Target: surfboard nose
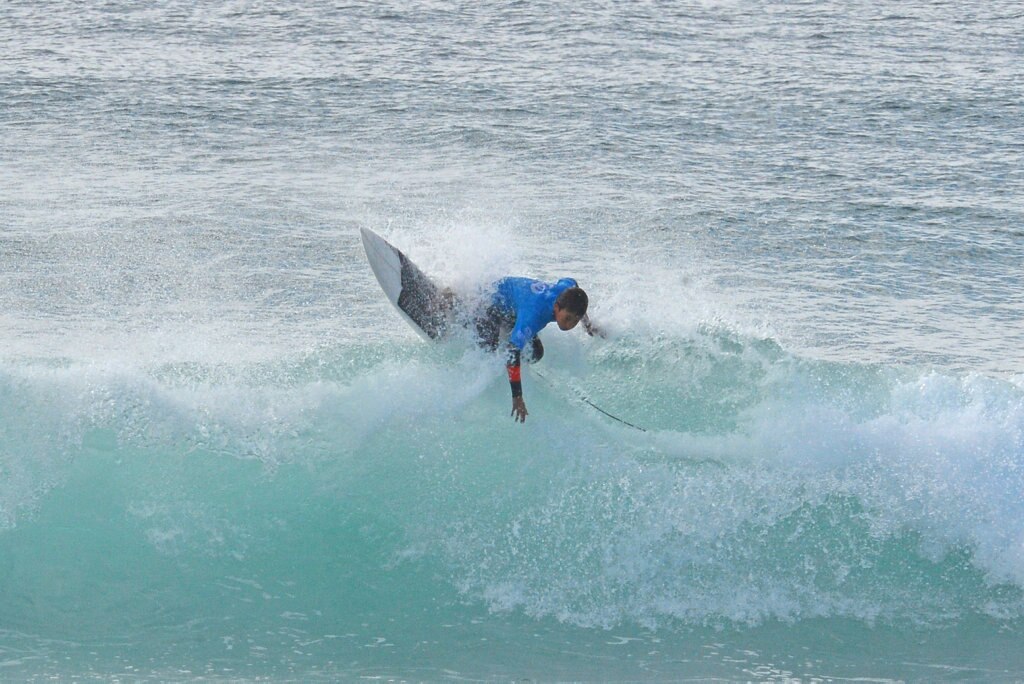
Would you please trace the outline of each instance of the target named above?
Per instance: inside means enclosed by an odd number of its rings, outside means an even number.
[[[368,261],[381,287],[390,301],[417,332],[428,339],[441,339],[447,335],[451,324],[451,314],[455,301],[454,293],[439,287],[399,250],[368,228],[360,227],[361,237]]]
[[[402,289],[402,268],[400,252],[377,234],[365,227],[360,227],[362,241],[367,258],[373,272],[389,300],[397,306]]]

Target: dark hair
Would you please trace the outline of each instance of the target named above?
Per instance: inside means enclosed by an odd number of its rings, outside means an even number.
[[[556,303],[562,309],[568,310],[569,312],[582,318],[586,314],[588,306],[588,297],[584,290],[578,287],[570,287],[562,292],[557,299]]]

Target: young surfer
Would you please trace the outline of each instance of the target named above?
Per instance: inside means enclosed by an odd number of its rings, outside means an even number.
[[[521,365],[526,344],[530,345],[525,360],[535,362],[543,356],[543,346],[536,335],[550,322],[557,321],[560,330],[571,330],[581,322],[589,335],[605,336],[587,317],[588,297],[573,279],[565,278],[553,284],[523,277],[506,277],[495,283],[493,292],[478,308],[458,297],[452,289],[439,287],[399,250],[368,228],[362,227],[360,231],[364,249],[375,276],[390,301],[416,330],[433,341],[448,338],[455,323],[475,325],[481,346],[496,351],[503,336],[508,331],[507,369],[513,397],[512,415],[517,422],[524,422],[528,413],[522,394]],[[625,422],[595,406],[600,411],[621,422]]]
[[[522,393],[521,364],[525,352],[527,362],[537,362],[543,355],[543,346],[537,335],[548,323],[556,322],[560,330],[571,330],[581,322],[589,335],[604,335],[587,317],[588,296],[572,278],[564,278],[553,284],[522,277],[506,277],[496,283],[494,291],[486,309],[476,320],[476,328],[481,346],[493,351],[497,349],[503,332],[509,329],[506,362],[507,371],[512,393],[512,417],[518,422],[525,422],[528,413]]]

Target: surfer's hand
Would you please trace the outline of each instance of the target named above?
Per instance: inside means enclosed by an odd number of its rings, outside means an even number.
[[[592,322],[587,315],[583,316],[582,321],[585,331],[591,336],[597,336],[603,338],[607,337],[606,333],[599,327]]]
[[[522,397],[513,397],[512,411],[511,415],[514,417],[515,421],[524,423],[528,414],[525,403]]]

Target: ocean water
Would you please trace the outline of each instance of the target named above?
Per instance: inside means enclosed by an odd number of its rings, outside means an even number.
[[[5,0],[0,6],[0,575],[0,680],[701,680],[1024,680],[1024,11],[1017,2],[444,2],[390,3]],[[387,304],[361,253],[360,226],[382,233],[437,279],[467,293],[504,274],[578,278],[608,339],[545,329],[546,358],[523,378],[530,419],[514,425],[501,361],[465,341],[424,344]],[[594,410],[587,401],[642,428],[636,431]]]

